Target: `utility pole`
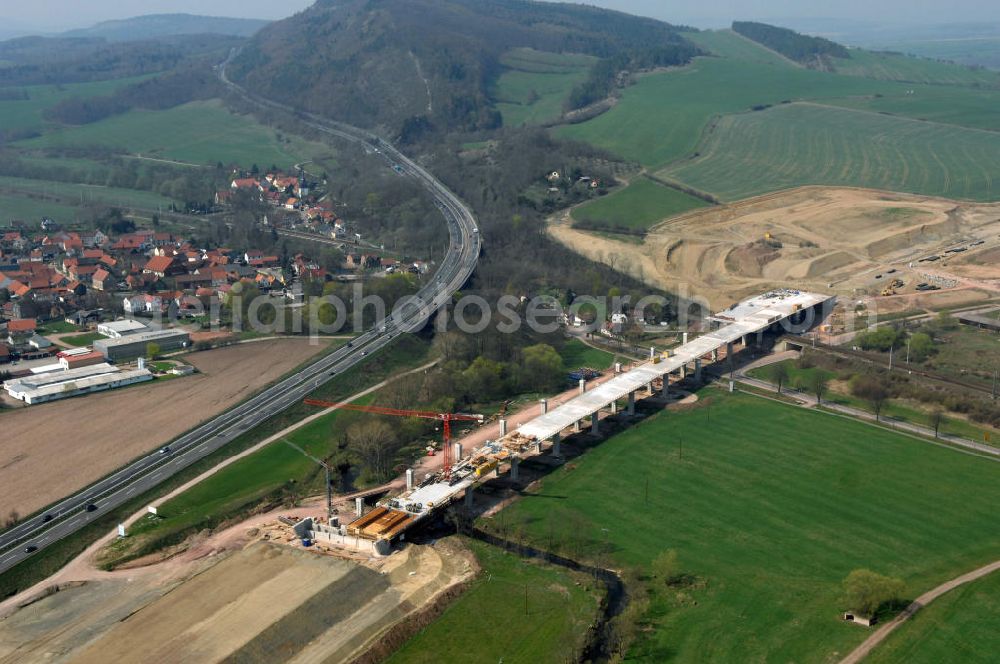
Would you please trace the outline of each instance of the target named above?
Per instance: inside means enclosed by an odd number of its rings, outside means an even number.
[[[325,470],[326,496],[328,524],[332,523],[332,492],[330,466],[327,463],[313,456],[297,445],[286,438],[282,438],[281,441],[295,449],[308,458],[320,465]]]

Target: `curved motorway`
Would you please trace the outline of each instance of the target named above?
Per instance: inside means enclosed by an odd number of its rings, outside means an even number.
[[[233,91],[251,102],[295,114],[300,121],[317,130],[361,145],[373,153],[381,155],[400,176],[414,178],[430,192],[448,225],[450,245],[433,281],[418,292],[415,298],[389,319],[384,326],[365,332],[354,340],[351,347],[342,347],[264,390],[247,401],[214,418],[171,442],[169,455],[154,451],[79,492],[53,505],[40,516],[36,516],[0,534],[0,573],[34,554],[25,550],[30,547],[41,549],[70,535],[117,507],[151,489],[178,472],[225,445],[262,422],[301,400],[332,377],[358,364],[368,355],[384,347],[400,334],[419,330],[431,315],[447,301],[452,293],[462,287],[474,270],[480,253],[481,241],[475,219],[470,209],[431,174],[380,138],[361,129],[300,113],[289,107],[253,97],[227,79],[224,64],[219,67],[220,78]],[[95,511],[86,511],[90,504],[98,506]]]

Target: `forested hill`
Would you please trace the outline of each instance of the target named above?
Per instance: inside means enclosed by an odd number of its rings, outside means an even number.
[[[835,42],[823,38],[804,35],[788,29],[757,22],[733,22],[732,30],[752,40],[797,62],[810,66],[821,66],[825,59],[831,57],[847,59],[851,57],[847,48]]]
[[[361,126],[381,126],[404,137],[427,130],[468,130],[497,127],[502,122],[489,91],[501,71],[500,56],[513,47],[530,47],[541,51],[583,53],[601,58],[588,79],[570,95],[577,108],[606,96],[622,70],[687,63],[700,50],[682,37],[682,29],[655,20],[579,5],[531,2],[524,0],[321,0],[306,11],[262,29],[231,65],[231,77],[263,95]]]
[[[213,34],[243,37],[250,37],[269,22],[265,20],[180,14],[158,14],[134,17],[127,19],[105,21],[88,28],[72,30],[64,33],[60,37],[83,38],[100,38],[110,41],[135,41],[176,35]]]

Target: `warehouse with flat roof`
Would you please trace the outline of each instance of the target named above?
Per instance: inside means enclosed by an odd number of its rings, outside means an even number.
[[[154,377],[147,368],[124,370],[105,363],[63,371],[58,371],[24,377],[7,381],[2,385],[12,397],[31,405],[94,392],[103,391],[150,380]]]
[[[147,331],[150,327],[139,321],[131,319],[122,319],[119,320],[102,323],[97,326],[97,332],[107,337],[116,339],[122,337]]]
[[[190,343],[190,334],[183,330],[167,329],[132,334],[116,339],[104,339],[95,341],[93,345],[94,350],[102,353],[107,360],[113,362],[137,358],[146,355],[149,344],[154,343],[164,352],[188,347]]]

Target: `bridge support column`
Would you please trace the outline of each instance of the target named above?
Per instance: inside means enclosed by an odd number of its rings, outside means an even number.
[[[547,399],[541,399],[540,401],[541,413],[543,415],[547,414],[548,410],[548,403]]]
[[[688,332],[683,332],[682,335],[682,345],[686,345],[688,342]]]
[[[582,425],[580,420],[576,420],[574,423],[574,433],[580,433],[582,429]]]
[[[661,393],[662,397],[666,398],[669,396],[670,378],[669,372],[663,375],[663,382],[661,388]]]
[[[711,360],[713,363],[718,361],[718,349],[716,348],[711,351]]]
[[[518,481],[519,477],[519,466],[520,460],[518,457],[514,457],[512,460],[510,472],[510,479],[513,481]]]
[[[456,463],[463,458],[463,448],[462,443],[458,442],[454,442],[452,447],[453,453],[453,462]]]
[[[612,415],[616,415],[618,412],[618,405],[617,400],[615,400],[611,402],[610,406]]]
[[[682,380],[686,379],[687,375],[687,365],[686,363],[681,365],[680,370],[680,377]]]
[[[362,497],[355,497],[355,504],[356,516],[359,517],[363,516],[364,502]]]
[[[552,451],[552,455],[556,457],[561,457],[561,434],[555,434],[552,439],[553,444]]]
[[[406,485],[407,491],[411,491],[414,486],[414,473],[413,469],[407,469],[405,474],[406,478]]]
[[[746,348],[748,344],[747,343],[747,336],[745,335],[743,335],[741,339],[741,343],[744,348]]]
[[[507,435],[507,429],[508,423],[505,417],[499,420],[499,435],[502,437]]]
[[[635,416],[635,391],[628,393],[628,401],[627,412],[629,416]]]
[[[734,367],[733,352],[733,342],[727,342],[726,349],[726,358],[728,366],[730,371],[733,371]]]
[[[591,433],[595,435],[599,434],[599,411],[595,411],[591,416]]]
[[[579,381],[579,394],[584,394],[586,391],[586,380],[581,378]]]
[[[702,378],[702,362],[700,358],[695,358],[695,382],[701,382]]]
[[[467,508],[471,508],[473,506],[474,498],[474,494],[473,487],[469,486],[466,490],[464,503]]]
[[[654,389],[653,382],[651,381],[647,384],[646,388],[647,392],[648,392],[649,396],[653,396],[655,392],[654,393]]]
[[[616,376],[617,374],[622,374],[622,365],[620,362],[616,362],[614,367]]]

